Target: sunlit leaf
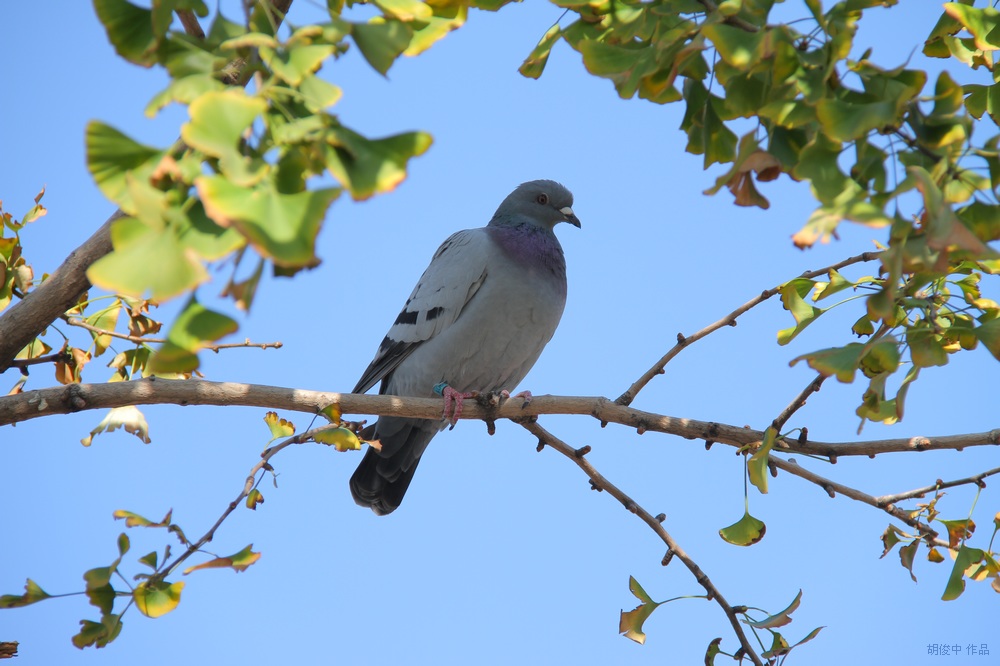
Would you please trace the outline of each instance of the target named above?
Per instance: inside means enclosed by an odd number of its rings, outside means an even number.
[[[769,426],[764,433],[764,437],[760,445],[753,455],[748,459],[746,464],[750,482],[763,494],[768,493],[768,467],[769,453],[775,443],[778,434],[773,426]]]
[[[909,573],[913,582],[918,582],[912,570],[913,565],[920,542],[919,540],[915,539],[908,544],[900,548],[899,555],[901,564]]]
[[[357,23],[352,26],[352,36],[363,56],[373,68],[384,76],[395,61],[409,45],[412,34],[411,29],[402,22],[395,20],[387,20],[377,17],[366,23]]]
[[[958,598],[965,591],[965,584],[964,577],[966,570],[982,561],[985,554],[983,550],[962,545],[959,549],[955,558],[955,562],[944,592],[942,599],[946,601]]]
[[[230,568],[239,573],[245,570],[260,559],[261,553],[252,551],[252,543],[237,553],[227,557],[218,557],[203,563],[189,567],[182,572],[186,575],[197,570],[213,568]]]
[[[744,621],[750,626],[760,629],[771,629],[787,625],[792,622],[791,614],[799,607],[802,594],[802,589],[799,592],[790,604],[783,610],[760,621]]]
[[[26,582],[24,595],[10,595],[8,594],[0,596],[0,609],[16,608],[26,606],[43,600],[50,597],[39,585],[29,578]]]
[[[148,180],[156,168],[164,152],[137,142],[115,129],[97,121],[91,121],[86,128],[87,167],[102,193],[121,207],[125,213],[134,214],[135,208],[127,188],[126,176],[131,173],[135,178]]]
[[[272,435],[270,442],[276,439],[289,437],[295,434],[296,429],[293,423],[282,418],[280,418],[276,412],[270,411],[265,414],[264,419]]]
[[[151,618],[161,617],[175,609],[180,601],[180,594],[185,584],[182,580],[171,584],[164,581],[143,581],[137,585],[133,591],[133,596],[137,609],[144,615]]]
[[[105,417],[81,442],[85,446],[90,446],[95,436],[105,432],[112,432],[120,428],[140,439],[144,443],[148,445],[151,441],[148,432],[149,427],[142,412],[134,406],[125,406],[111,409]]]
[[[976,526],[972,519],[962,519],[960,520],[939,520],[947,529],[949,541],[949,548],[955,549],[975,532]]]
[[[146,366],[149,374],[180,373],[194,371],[199,365],[197,352],[224,336],[235,332],[238,326],[235,320],[223,314],[207,309],[192,297],[176,319],[167,335],[167,339],[153,355]]]
[[[315,254],[315,240],[327,209],[340,193],[338,188],[326,188],[292,194],[280,194],[272,184],[266,182],[251,189],[240,187],[220,176],[204,176],[196,179],[196,185],[207,214],[217,224],[223,227],[235,227],[243,234],[259,253],[273,260],[275,264],[285,267],[305,267],[318,265],[319,261]]]
[[[346,128],[341,127],[331,131],[328,140],[330,144],[326,152],[327,168],[337,181],[349,191],[355,200],[364,200],[376,194],[392,191],[406,176],[406,170],[409,160],[426,152],[432,142],[430,135],[422,132],[410,132],[374,140],[368,139]]]
[[[645,621],[660,604],[659,602],[653,602],[649,596],[634,578],[630,576],[629,589],[641,602],[636,608],[629,612],[621,611],[619,632],[628,638],[640,644],[644,644],[646,636],[642,629]]]
[[[760,541],[763,537],[767,528],[763,522],[749,514],[749,512],[745,512],[744,516],[736,523],[727,527],[720,529],[719,533],[723,540],[731,544],[739,546],[750,546]]]
[[[328,430],[324,430],[316,433],[313,439],[317,442],[322,444],[333,445],[337,451],[342,452],[350,450],[360,450],[361,446],[361,441],[354,432],[346,428],[339,427]]]

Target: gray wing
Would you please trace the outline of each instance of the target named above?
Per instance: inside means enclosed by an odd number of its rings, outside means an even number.
[[[364,373],[354,389],[354,393],[364,393],[381,380],[387,377],[422,343],[429,340],[455,322],[465,307],[483,284],[487,276],[487,265],[492,242],[484,229],[472,229],[455,233],[440,246],[381,344],[375,357]]]

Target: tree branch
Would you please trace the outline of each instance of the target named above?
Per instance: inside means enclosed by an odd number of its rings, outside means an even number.
[[[553,435],[535,422],[529,421],[520,424],[539,439],[539,445],[545,445],[557,451],[575,463],[590,479],[592,487],[599,491],[606,491],[623,505],[629,512],[634,514],[650,527],[667,546],[669,554],[663,559],[667,563],[672,556],[678,558],[692,574],[697,582],[705,589],[709,600],[715,601],[725,613],[747,656],[758,666],[764,666],[749,641],[738,619],[736,610],[730,605],[700,567],[679,545],[665,529],[660,521],[597,471],[584,456],[590,447],[583,449],[575,449]]]
[[[745,303],[721,319],[688,336],[678,333],[676,344],[620,396],[615,402],[620,405],[627,406],[633,401],[638,393],[656,376],[664,373],[665,366],[686,347],[725,326],[736,326],[737,318],[749,310],[779,293],[782,285],[777,285]],[[856,263],[871,261],[877,258],[883,253],[876,251],[861,254],[817,270],[804,272],[798,277],[810,279]]]
[[[199,380],[175,380],[155,378],[99,384],[74,384],[36,390],[0,397],[0,426],[41,417],[87,410],[153,404],[243,406],[303,412],[313,414],[336,402],[343,413],[437,419],[442,416],[442,401],[438,399],[312,391],[272,386]],[[508,400],[495,408],[484,407],[473,401],[467,402],[460,418],[482,420],[505,418],[513,420],[545,414],[588,415],[604,423],[614,422],[643,432],[651,431],[720,443],[739,448],[762,441],[764,432],[743,427],[668,416],[621,406],[604,397],[539,395],[526,405],[519,400]],[[986,432],[934,437],[918,437],[835,443],[778,438],[773,451],[777,453],[797,453],[828,457],[832,462],[841,456],[870,456],[893,452],[937,450],[961,450],[967,447],[1000,444],[1000,428]]]
[[[980,487],[985,487],[984,479],[990,476],[1000,473],[1000,466],[971,476],[956,480],[948,481],[937,480],[935,484],[933,485],[891,495],[885,495],[875,498],[878,503],[882,505],[888,505],[915,498],[922,498],[928,493],[935,492],[947,488],[974,484]]]

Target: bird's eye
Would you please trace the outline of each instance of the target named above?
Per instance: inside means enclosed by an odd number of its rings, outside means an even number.
[[[547,195],[543,193],[537,196],[536,201],[539,204],[544,205],[548,204],[549,199]]]

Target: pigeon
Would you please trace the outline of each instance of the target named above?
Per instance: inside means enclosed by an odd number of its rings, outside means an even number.
[[[383,516],[398,508],[429,442],[441,430],[458,419],[462,399],[475,393],[509,393],[531,369],[555,331],[567,300],[566,267],[563,251],[552,229],[562,221],[580,228],[580,222],[572,210],[573,198],[569,190],[553,180],[537,180],[520,184],[501,204],[486,227],[455,232],[439,247],[353,392],[363,394],[381,380],[380,394],[420,397],[445,396],[445,411],[440,420],[382,416],[362,433],[365,440],[381,442],[380,448],[369,447],[349,483],[355,502]],[[457,400],[449,420],[449,400]]]

